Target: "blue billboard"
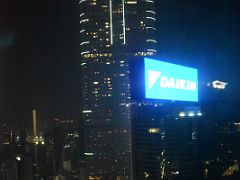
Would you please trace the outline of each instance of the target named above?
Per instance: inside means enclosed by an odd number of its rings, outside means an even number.
[[[183,101],[198,102],[198,70],[193,68],[183,66],[169,63],[157,60],[146,58],[144,58],[145,76],[145,98],[150,99],[159,99],[166,100]]]

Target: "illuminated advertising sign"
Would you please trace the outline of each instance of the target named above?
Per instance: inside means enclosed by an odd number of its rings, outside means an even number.
[[[197,69],[192,68],[178,65],[165,62],[147,58],[144,58],[145,76],[145,98],[150,99],[159,99],[166,100],[183,101],[198,102],[198,73]]]

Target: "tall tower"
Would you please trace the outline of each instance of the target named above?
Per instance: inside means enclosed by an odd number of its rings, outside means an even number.
[[[155,30],[155,21],[154,0],[79,0],[80,8],[81,65],[82,79],[82,123],[84,127],[84,150],[83,154],[86,162],[85,169],[86,179],[131,179],[132,169],[131,164],[131,125],[130,102],[130,90],[128,61],[135,56],[151,56],[156,54],[155,46],[156,42],[154,38]]]
[[[37,121],[36,112],[37,114],[36,109],[34,109],[32,110],[33,122],[33,135],[35,139],[37,136]]]

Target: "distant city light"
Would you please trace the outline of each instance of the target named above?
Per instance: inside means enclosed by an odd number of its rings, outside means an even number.
[[[65,148],[69,148],[71,146],[68,144],[63,147]]]
[[[144,177],[147,178],[149,177],[149,174],[146,172],[144,172]]]
[[[240,125],[240,122],[236,123],[233,123],[238,126]]]
[[[17,156],[16,159],[17,161],[21,161],[21,157],[19,156]]]
[[[226,88],[226,84],[227,85],[229,84],[227,82],[223,82],[218,80],[216,80],[212,82],[212,87],[216,89],[225,89]]]
[[[198,111],[197,116],[202,116],[202,114],[203,113],[199,112]]]
[[[37,145],[40,143],[37,141],[34,143]]]
[[[46,143],[43,141],[42,144],[43,145]]]
[[[91,153],[83,153],[87,156],[93,156],[95,154]]]

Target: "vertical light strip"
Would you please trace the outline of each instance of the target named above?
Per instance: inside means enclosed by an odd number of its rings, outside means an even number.
[[[126,44],[126,38],[125,25],[125,0],[122,0],[122,6],[123,10],[122,8],[123,14],[122,12],[123,18],[123,29],[124,43],[122,44]]]
[[[110,40],[112,46],[113,43],[113,22],[112,9],[112,0],[109,0],[109,4],[110,18]]]

